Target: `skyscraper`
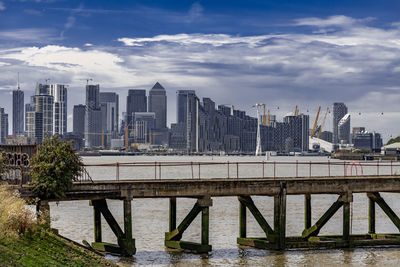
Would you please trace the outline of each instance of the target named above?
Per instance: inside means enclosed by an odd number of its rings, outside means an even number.
[[[24,92],[20,90],[19,84],[17,90],[14,90],[13,93],[13,135],[23,135],[24,133]]]
[[[102,145],[102,114],[100,106],[99,96],[100,92],[100,88],[99,85],[91,85],[87,84],[86,87],[86,102],[85,123],[85,127],[84,131],[85,139],[85,147],[98,147]]]
[[[127,111],[127,124],[133,124],[134,118],[134,113],[137,112],[147,112],[147,103],[146,90],[138,89],[130,89],[128,92],[126,109]]]
[[[350,114],[347,113],[339,122],[338,125],[338,137],[339,143],[348,144],[351,142],[350,133]]]
[[[49,87],[49,95],[53,96],[54,105],[53,106],[53,134],[56,135],[63,135],[68,132],[67,131],[67,89],[65,85],[59,84],[51,84]]]
[[[53,135],[53,120],[54,98],[50,93],[49,89],[49,85],[37,84],[35,92],[37,93],[31,98],[31,102],[30,106],[27,105],[26,119],[27,129],[28,138],[37,143],[41,143],[46,135],[51,136]]]
[[[118,129],[119,121],[119,95],[115,93],[111,92],[101,92],[99,98],[101,106],[101,108],[106,110],[103,111],[105,116],[103,116],[103,129],[105,132],[112,133],[116,133],[120,130]]]
[[[332,111],[333,113],[333,128],[332,130],[333,134],[333,138],[332,142],[335,144],[339,143],[338,128],[339,121],[345,116],[348,112],[347,106],[343,103],[335,103],[334,102]]]
[[[155,114],[155,129],[162,129],[167,127],[167,99],[166,92],[164,88],[161,84],[157,82],[149,92],[149,112],[154,112]]]
[[[79,105],[74,105],[73,112],[73,133],[82,135],[83,136],[85,127],[86,107],[86,106],[81,104]]]
[[[195,93],[195,91],[191,90],[178,90],[177,93],[177,122],[182,123],[186,125],[185,129],[186,139],[186,149],[189,151],[193,151],[197,150],[198,144],[198,138],[197,140],[198,134],[198,99]]]
[[[5,143],[5,139],[8,135],[8,115],[9,114],[5,113],[4,108],[0,108],[0,144],[4,144]]]

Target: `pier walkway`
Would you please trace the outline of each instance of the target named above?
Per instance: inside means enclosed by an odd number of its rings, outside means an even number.
[[[87,165],[85,169],[96,168],[116,168],[116,175],[107,179],[93,179],[87,172],[75,182],[62,201],[79,200],[88,200],[94,211],[94,241],[92,245],[95,249],[129,255],[133,255],[136,251],[135,241],[132,237],[132,224],[131,201],[136,198],[167,198],[169,202],[169,228],[165,235],[165,247],[183,249],[203,253],[211,251],[212,247],[209,243],[209,211],[213,203],[212,199],[216,197],[234,196],[238,198],[239,208],[239,225],[237,243],[240,245],[266,249],[309,248],[329,248],[386,245],[400,245],[400,233],[382,234],[376,233],[375,208],[377,204],[400,231],[400,219],[384,200],[380,193],[400,193],[400,178],[397,174],[400,164],[396,162],[320,162],[316,163],[308,162],[230,162],[211,163],[203,162],[157,162],[144,163]],[[288,195],[304,195],[304,231],[297,236],[286,236],[286,200]],[[363,193],[367,195],[369,203],[368,218],[369,223],[368,232],[364,234],[351,234],[350,204],[355,193]],[[312,221],[312,212],[311,199],[313,194],[337,194],[337,199],[317,221]],[[337,235],[322,236],[318,233],[339,209],[343,209],[343,232]],[[274,218],[265,218],[252,200],[252,196],[272,197],[274,201]],[[201,240],[197,243],[182,241],[183,233],[199,214],[201,218]],[[194,198],[198,200],[185,218],[178,225],[176,216],[177,206],[176,198]],[[120,168],[130,168],[132,176],[136,175],[135,168],[151,168],[155,177],[151,179],[120,179]],[[114,199],[123,200],[124,224],[122,228],[116,221],[108,207],[106,199]],[[247,220],[248,212],[253,216],[266,235],[260,237],[247,237]],[[116,236],[119,244],[111,244],[103,241],[101,230],[102,219],[103,217]],[[161,175],[168,176],[165,168],[172,168],[179,173],[176,169],[185,168],[189,170],[187,178],[172,179]],[[35,197],[26,184],[15,186],[20,190],[21,196],[27,199]],[[203,178],[202,174],[213,173],[220,174],[225,177],[211,177]],[[43,201],[41,209],[49,209]],[[283,173],[288,177],[278,177],[279,172]],[[307,174],[301,178],[298,172]],[[295,173],[291,177],[287,176],[289,172]],[[324,171],[328,175],[320,175]],[[259,176],[252,175],[259,172]],[[340,172],[344,175],[336,175]]]

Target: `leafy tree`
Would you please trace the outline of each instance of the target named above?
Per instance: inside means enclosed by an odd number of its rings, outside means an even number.
[[[386,145],[388,145],[398,142],[400,142],[400,136],[399,136],[395,138],[392,138],[388,141]]]
[[[80,175],[83,169],[81,158],[77,155],[76,155],[71,142],[61,141],[57,135],[51,138],[46,137],[42,144],[38,148],[36,155],[32,159],[31,163],[32,169],[30,173],[33,180],[31,187],[34,193],[41,199],[59,199],[65,197],[65,192],[72,186],[72,182]]]

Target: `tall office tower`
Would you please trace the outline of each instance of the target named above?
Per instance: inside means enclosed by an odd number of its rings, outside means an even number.
[[[341,119],[338,124],[338,137],[339,143],[345,144],[349,144],[351,142],[350,133],[350,114],[346,113]]]
[[[23,135],[24,133],[24,92],[20,90],[19,83],[18,84],[17,90],[13,90],[13,135]]]
[[[99,99],[100,89],[99,84],[95,85],[88,85],[90,84],[86,85],[86,105],[88,109],[90,109],[94,110],[99,108],[100,107],[100,103]]]
[[[5,139],[8,135],[8,115],[9,114],[5,113],[4,108],[0,108],[0,144],[4,144],[5,143]]]
[[[334,102],[332,112],[333,110],[333,127],[332,131],[333,133],[333,139],[332,141],[334,144],[338,144],[340,140],[339,141],[338,130],[338,126],[339,122],[348,112],[347,106],[343,103],[335,103]]]
[[[46,136],[51,137],[53,134],[53,109],[54,101],[53,96],[49,95],[35,95],[34,100],[35,109],[35,113],[39,113],[42,115],[35,115],[35,136],[36,142],[41,143]]]
[[[119,123],[119,95],[115,93],[111,92],[104,92],[100,93],[99,99],[103,113],[103,131],[108,133],[112,133],[112,135],[117,135],[118,131],[119,131],[118,127]],[[115,138],[116,136],[112,137]]]
[[[34,100],[34,96],[31,96],[31,100],[30,103],[25,104],[25,128],[26,132],[28,128],[27,124],[28,126],[27,114],[28,112],[32,112],[35,111]]]
[[[284,117],[284,124],[285,122],[284,128],[282,140],[287,144],[284,145],[290,147],[297,151],[308,151],[309,147],[309,115],[301,114],[297,116],[288,116]],[[290,152],[294,150],[290,150],[286,152]],[[284,146],[283,142],[281,146]]]
[[[182,123],[186,125],[185,129],[186,141],[186,149],[189,151],[196,151],[198,147],[198,117],[199,111],[198,113],[199,102],[194,90],[179,90],[177,93],[177,122]]]
[[[79,105],[74,105],[73,112],[73,132],[74,134],[78,134],[83,136],[85,129],[85,120],[86,114],[85,116],[86,110],[86,106],[81,104]]]
[[[167,127],[167,99],[166,92],[164,88],[161,84],[157,82],[149,92],[149,112],[154,112],[155,114],[155,129],[162,129]]]
[[[59,84],[50,84],[49,89],[49,95],[53,96],[54,103],[53,108],[53,134],[56,135],[63,135],[68,132],[67,131],[67,89],[65,85]]]
[[[85,125],[84,133],[85,137],[85,147],[98,147],[102,145],[102,114],[99,99],[100,89],[99,85],[86,85],[86,102]]]
[[[137,143],[151,143],[151,135],[155,125],[155,113],[153,112],[135,112],[134,117],[134,142]]]
[[[128,92],[126,109],[127,111],[127,124],[133,124],[134,118],[134,113],[137,112],[147,112],[147,103],[146,90],[138,89],[130,89]]]

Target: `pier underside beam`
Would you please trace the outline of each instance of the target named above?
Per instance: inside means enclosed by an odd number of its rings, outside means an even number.
[[[240,245],[249,246],[266,249],[284,249],[285,247],[286,203],[286,189],[285,184],[282,183],[280,193],[274,197],[274,229],[270,226],[264,217],[255,205],[251,197],[249,196],[240,196],[238,197],[240,204],[240,223],[239,236],[236,241]],[[246,208],[248,208],[264,232],[267,237],[253,238],[247,238],[246,233]]]
[[[305,239],[307,239],[312,236],[317,236],[322,227],[327,223],[338,210],[342,207],[344,203],[342,199],[342,197],[339,197],[337,201],[332,204],[331,206],[322,216],[314,225],[309,228],[304,230],[301,236]]]
[[[378,204],[385,213],[398,229],[400,230],[400,219],[380,195],[379,193],[368,193],[367,195],[369,199]],[[375,213],[373,217],[375,224]]]
[[[132,228],[131,205],[131,199],[124,199],[124,228],[125,232],[123,232],[121,228],[113,216],[111,212],[108,207],[107,203],[105,199],[101,199],[99,200],[93,200],[89,203],[94,207],[95,227],[95,241],[92,245],[94,249],[102,251],[121,254],[130,256],[136,253],[135,241],[132,237]],[[115,235],[118,241],[118,245],[107,243],[101,241],[101,219],[100,213],[101,213]]]
[[[176,223],[176,199],[172,200],[170,198],[170,219],[169,217],[170,225],[170,231],[165,233],[165,246],[171,248],[189,250],[199,253],[205,253],[211,251],[213,247],[209,243],[209,207],[212,206],[212,202],[211,198],[207,197],[198,199],[197,201],[189,213],[175,229],[172,229]],[[201,213],[201,243],[197,243],[184,241],[181,242],[182,236],[185,231],[197,216],[197,215]]]

